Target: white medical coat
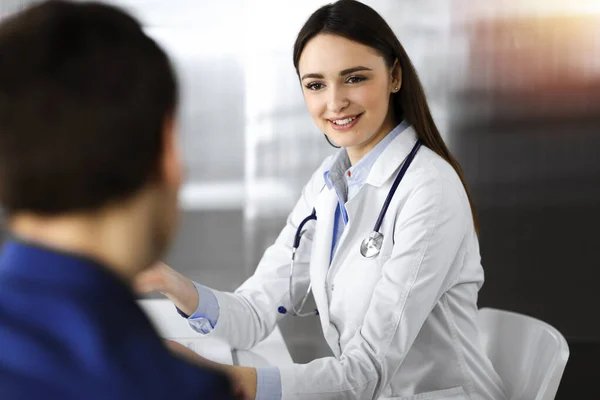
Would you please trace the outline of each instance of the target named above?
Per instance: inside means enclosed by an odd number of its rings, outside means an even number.
[[[275,243],[267,249],[255,273],[234,294],[215,291],[220,307],[219,320],[211,335],[223,337],[235,348],[250,348],[269,335],[282,315],[277,310],[280,305],[290,309],[288,282],[291,248],[297,226],[315,207],[318,220],[308,228],[297,254],[294,294],[297,301],[301,299],[310,277],[324,335],[335,356],[280,368],[283,399],[504,399],[502,384],[481,346],[476,325],[478,291],[484,280],[477,237],[467,196],[459,177],[450,165],[427,147],[422,146],[395,193],[380,230],[384,236],[381,252],[375,259],[364,259],[359,252],[361,242],[371,232],[394,179],[418,137],[411,126],[392,141],[373,166],[363,187],[346,205],[349,219],[330,265],[335,208],[338,200],[334,191],[325,186],[323,175],[333,160],[329,157],[312,176]]]

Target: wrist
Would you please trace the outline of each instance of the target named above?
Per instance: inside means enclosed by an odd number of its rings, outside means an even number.
[[[173,270],[167,270],[165,273],[165,281],[162,293],[164,295],[176,305],[181,311],[189,316],[194,314],[198,305],[198,293],[194,284],[192,281],[181,274]]]
[[[229,375],[234,385],[236,394],[241,395],[242,398],[255,400],[257,390],[257,371],[255,368],[242,366],[227,366],[225,373]]]

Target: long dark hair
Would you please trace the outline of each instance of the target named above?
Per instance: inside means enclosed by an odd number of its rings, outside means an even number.
[[[476,231],[478,231],[478,224],[473,203],[467,187],[462,169],[445,144],[432,117],[424,92],[416,71],[403,47],[390,27],[380,15],[370,7],[358,1],[352,0],[338,0],[337,2],[323,6],[312,14],[299,32],[294,46],[293,61],[298,74],[299,59],[307,43],[315,36],[322,33],[337,35],[368,46],[377,50],[384,58],[387,65],[391,68],[397,60],[402,72],[402,83],[400,91],[391,95],[391,100],[394,116],[397,122],[403,119],[410,123],[423,143],[453,166],[466,191],[469,201]]]

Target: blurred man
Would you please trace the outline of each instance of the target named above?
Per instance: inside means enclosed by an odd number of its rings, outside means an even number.
[[[157,260],[165,251],[175,231],[177,216],[177,195],[183,176],[176,131],[177,85],[167,56],[133,18],[115,8],[99,4],[52,1],[31,8],[0,23],[0,206],[5,209],[10,236],[0,255],[0,398],[10,399],[227,399],[231,391],[228,378],[219,372],[202,368],[171,354],[136,303],[130,284],[134,276]]]

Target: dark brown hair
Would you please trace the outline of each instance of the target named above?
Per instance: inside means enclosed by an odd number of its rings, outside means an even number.
[[[340,36],[375,49],[383,56],[387,64],[391,69],[397,59],[402,72],[402,83],[400,91],[392,96],[392,105],[396,123],[403,119],[410,123],[425,146],[432,150],[452,165],[462,182],[468,197],[476,231],[478,231],[478,224],[473,203],[467,187],[462,169],[445,144],[434,122],[421,84],[416,71],[403,47],[390,27],[380,15],[370,7],[358,1],[352,0],[340,0],[334,3],[323,6],[313,13],[299,32],[294,47],[293,60],[297,73],[300,57],[307,43],[318,34],[331,34]]]
[[[97,3],[81,3],[62,1],[49,1],[30,8],[3,21],[0,25],[0,204],[10,213],[25,211],[48,214],[97,209],[109,202],[118,201],[133,194],[156,176],[163,146],[165,121],[176,110],[177,88],[174,72],[166,55],[153,40],[146,35],[136,20],[117,8]]]

